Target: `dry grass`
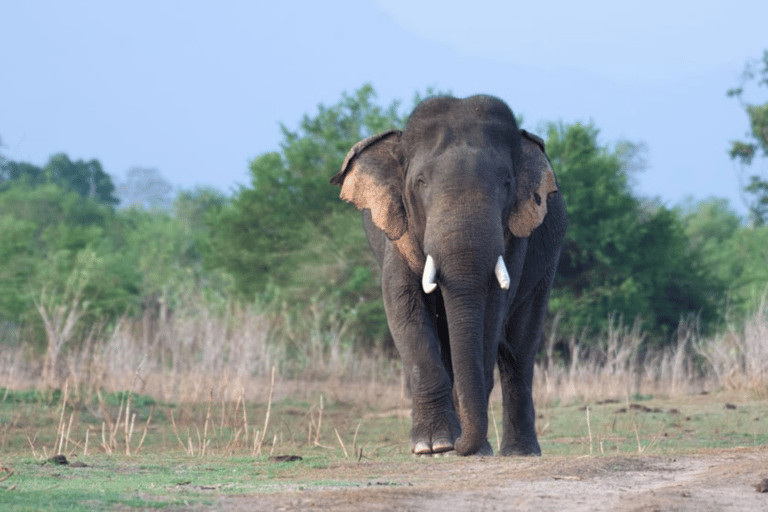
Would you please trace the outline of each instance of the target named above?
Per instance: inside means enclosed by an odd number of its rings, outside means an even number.
[[[13,432],[27,424],[25,445],[41,460],[55,453],[69,454],[94,452],[135,455],[163,447],[181,448],[187,456],[204,457],[210,452],[232,455],[272,455],[276,449],[316,449],[350,459],[383,450],[408,451],[405,441],[392,442],[389,435],[357,441],[361,424],[385,423],[381,428],[399,432],[397,439],[407,440],[408,408],[399,361],[353,351],[342,343],[343,323],[324,325],[319,310],[311,311],[304,326],[292,324],[291,340],[285,341],[285,319],[235,305],[219,312],[199,305],[179,313],[122,320],[110,331],[101,327],[88,330],[79,344],[67,344],[52,373],[59,382],[50,389],[41,378],[45,354],[34,356],[0,345],[0,388],[23,390],[63,390],[51,423],[56,435],[49,435],[38,413],[24,409],[0,430],[0,446],[18,446]],[[556,321],[535,368],[534,399],[540,412],[539,435],[550,440],[549,450],[559,450],[560,431],[572,433],[574,426],[572,409],[587,427],[579,438],[590,454],[595,450],[603,453],[605,441],[625,451],[628,438],[639,453],[655,445],[661,429],[673,428],[662,414],[662,425],[650,427],[635,415],[632,402],[647,398],[699,398],[702,391],[723,391],[760,400],[768,399],[768,309],[765,304],[740,328],[705,340],[691,324],[680,324],[675,347],[655,351],[643,349],[643,334],[637,324],[627,326],[615,318],[608,330],[587,349],[575,339],[570,340],[567,359],[556,351]],[[497,450],[499,441],[500,386],[495,387],[490,409]],[[300,356],[291,355],[292,344],[301,339],[300,328],[307,328],[312,339]],[[627,404],[627,420],[600,406],[601,402]],[[142,401],[148,396],[165,404],[149,405]],[[158,436],[156,430],[164,426],[173,435]],[[557,407],[561,414],[547,413]]]
[[[760,305],[755,313],[747,321],[742,329],[730,328],[727,332],[720,334],[713,340],[701,341],[694,344],[696,351],[705,359],[715,381],[721,386],[727,389],[741,389],[745,388],[759,390],[764,394],[768,394],[768,297],[763,296]]]
[[[317,389],[316,381],[322,382],[329,395],[343,401],[363,394],[378,403],[390,394],[392,406],[402,403],[402,376],[399,362],[353,350],[350,343],[342,343],[347,326],[342,320],[321,310],[323,304],[314,304],[302,320],[233,305],[217,310],[198,301],[182,311],[164,311],[138,319],[121,319],[111,331],[97,326],[80,330],[85,333],[79,343],[71,343],[60,353],[48,387],[62,389],[67,381],[74,400],[91,400],[100,392],[127,390],[168,402],[235,402],[239,400],[266,403],[271,392],[275,401],[287,396],[306,396],[309,389]],[[535,369],[534,400],[541,405],[559,400],[594,400],[649,395],[687,394],[720,389],[757,391],[768,395],[768,305],[765,300],[740,330],[733,329],[709,339],[703,339],[693,325],[682,323],[677,332],[677,345],[663,350],[642,350],[643,334],[637,324],[628,327],[616,319],[589,351],[575,338],[568,342],[569,359],[565,361],[555,352],[556,321]],[[17,348],[0,345],[0,388],[23,389],[46,387],[46,381],[41,380],[42,356],[35,357]],[[271,369],[276,368],[277,384],[271,384]]]
[[[297,391],[301,381],[328,381],[331,389],[351,380],[358,382],[357,387],[399,380],[396,363],[383,358],[343,352],[337,347],[308,346],[299,359],[290,357],[285,343],[280,339],[281,329],[276,329],[274,319],[248,308],[232,306],[219,314],[204,306],[196,306],[172,315],[162,311],[158,318],[148,314],[139,319],[122,318],[110,333],[95,325],[78,345],[70,343],[57,359],[54,376],[41,380],[42,356],[33,356],[24,350],[24,345],[17,347],[0,346],[0,388],[13,389],[62,388],[67,381],[75,396],[93,397],[101,390],[109,392],[123,390],[149,395],[158,400],[177,403],[206,401],[213,389],[213,400],[234,402],[243,396],[246,401],[263,401],[267,399],[271,369],[276,368],[281,385],[274,391],[278,396]]]
[[[718,390],[739,390],[768,395],[768,303],[764,299],[759,309],[748,319],[740,330],[732,329],[709,338],[702,338],[695,323],[682,321],[678,328],[676,345],[664,349],[642,350],[644,336],[636,322],[631,328],[623,324],[621,320],[612,319],[609,329],[593,345],[598,349],[584,350],[585,344],[571,338],[568,344],[569,362],[558,361],[555,351],[556,327],[545,341],[543,353],[535,368],[534,398],[537,403],[547,403],[557,400],[574,400],[589,401],[609,399],[620,399],[640,395],[679,395]]]
[[[614,398],[623,398],[643,394],[686,394],[717,385],[697,363],[697,356],[692,347],[697,335],[683,322],[678,329],[676,346],[661,350],[642,350],[644,336],[637,322],[631,327],[624,325],[621,320],[612,319],[606,332],[587,349],[584,344],[573,338],[568,340],[568,361],[564,362],[557,359],[554,350],[555,332],[545,341],[544,356],[537,363],[534,388],[536,393],[535,400],[540,403],[556,400],[580,400],[585,401]]]

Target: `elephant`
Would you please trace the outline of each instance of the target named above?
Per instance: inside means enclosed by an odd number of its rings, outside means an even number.
[[[519,128],[512,110],[499,98],[478,94],[469,98],[438,97],[425,100],[413,110],[402,131],[394,130],[374,135],[354,144],[331,183],[341,186],[340,197],[362,211],[364,229],[381,269],[382,294],[388,325],[401,359],[412,402],[411,452],[419,456],[455,451],[459,455],[493,455],[487,436],[489,398],[494,382],[494,367],[498,365],[503,401],[503,432],[499,455],[540,455],[532,393],[534,365],[567,223],[566,207],[541,139]]]

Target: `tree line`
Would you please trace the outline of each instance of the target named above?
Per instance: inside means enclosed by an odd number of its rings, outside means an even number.
[[[0,342],[42,344],[44,328],[39,313],[47,300],[63,302],[79,294],[86,324],[113,325],[122,315],[140,315],[160,303],[171,309],[194,299],[221,308],[234,301],[255,303],[266,312],[285,319],[314,310],[319,323],[331,317],[345,321],[347,337],[363,347],[385,347],[387,334],[376,265],[369,250],[358,212],[338,198],[338,188],[329,184],[348,151],[359,140],[380,131],[402,128],[408,112],[397,102],[379,105],[373,87],[366,85],[330,106],[320,105],[315,113],[305,115],[295,130],[282,126],[282,141],[275,151],[260,155],[249,164],[250,183],[226,195],[208,187],[173,192],[155,170],[133,170],[128,182],[116,185],[97,160],[72,162],[65,154],[53,155],[43,167],[0,157]],[[570,223],[550,303],[551,313],[558,313],[558,332],[587,340],[619,315],[627,322],[641,321],[650,344],[668,344],[681,319],[695,320],[703,330],[717,330],[756,308],[768,284],[768,183],[756,173],[745,187],[752,200],[749,220],[743,221],[724,199],[710,198],[670,207],[655,199],[640,197],[631,188],[632,173],[642,171],[642,145],[624,141],[604,145],[594,124],[560,122],[530,129],[543,137],[567,205]],[[749,140],[732,142],[731,155],[747,166],[768,153],[768,104],[754,105],[743,99],[746,84],[768,85],[768,51],[762,69],[751,68],[740,88],[731,92],[750,117]]]

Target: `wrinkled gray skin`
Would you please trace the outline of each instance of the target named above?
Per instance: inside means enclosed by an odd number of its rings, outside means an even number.
[[[402,359],[412,396],[413,418],[410,449],[418,455],[454,451],[462,455],[493,453],[487,440],[489,396],[492,388],[494,364],[498,364],[503,396],[503,436],[500,455],[540,455],[531,390],[534,360],[567,222],[565,206],[540,139],[518,129],[512,112],[502,101],[483,95],[465,99],[433,98],[416,107],[403,132],[391,131],[362,140],[351,149],[341,170],[330,182],[342,186],[341,197],[362,209],[366,233],[382,269],[382,287],[389,328]],[[427,294],[422,282],[427,254],[435,261],[437,289]],[[500,254],[510,277],[509,289],[503,289],[494,272]]]

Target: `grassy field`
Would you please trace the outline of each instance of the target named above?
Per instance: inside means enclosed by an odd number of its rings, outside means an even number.
[[[682,472],[718,466],[726,477],[739,470],[744,455],[755,468],[768,467],[768,313],[764,306],[741,328],[702,340],[694,329],[681,324],[676,345],[657,351],[641,349],[643,336],[639,329],[614,322],[606,334],[587,345],[571,339],[567,361],[555,352],[556,335],[550,332],[535,369],[534,396],[543,458],[490,461],[486,458],[441,457],[414,459],[409,452],[410,408],[398,360],[355,352],[336,329],[312,322],[292,343],[283,343],[273,321],[246,309],[234,309],[218,315],[206,309],[178,313],[164,323],[152,325],[147,318],[122,321],[109,332],[89,331],[85,339],[46,355],[44,364],[21,346],[0,346],[0,510],[125,510],[162,507],[167,510],[255,510],[254,503],[269,511],[287,497],[316,492],[322,506],[297,501],[301,508],[356,509],[387,494],[391,507],[431,510],[460,510],[468,488],[495,483],[477,476],[490,469],[522,486],[513,492],[526,494],[533,474],[541,478],[536,496],[548,496],[547,483],[653,467],[662,486],[672,465]],[[491,398],[489,440],[496,450],[502,417],[498,385]],[[338,489],[376,489],[356,501],[339,501]],[[483,500],[493,500],[499,489],[490,487],[478,492]],[[444,504],[423,508],[419,499],[447,499]],[[726,451],[715,460],[695,458],[714,451]],[[572,503],[567,495],[550,509],[556,511]],[[701,481],[711,486],[729,479],[710,476]],[[743,487],[726,490],[737,498],[745,493]],[[696,506],[710,506],[706,495]]]
[[[0,390],[0,464],[3,468],[0,497],[3,510],[97,510],[142,507],[208,507],[224,497],[313,489],[356,487],[363,485],[386,486],[394,467],[407,474],[414,465],[451,463],[455,458],[414,459],[408,452],[409,403],[397,386],[361,391],[361,386],[287,382],[269,383],[274,400],[264,403],[232,402],[162,403],[149,396],[124,393],[101,394],[94,401],[78,402],[67,390],[47,393]],[[538,408],[538,427],[545,459],[562,457],[675,456],[707,450],[768,445],[768,400],[752,391],[668,397],[641,395],[595,401],[545,404]],[[495,419],[488,435],[492,445],[497,447],[501,408],[495,395],[490,418]],[[299,456],[300,460],[280,461],[286,455]],[[67,464],[53,457],[64,454]]]

